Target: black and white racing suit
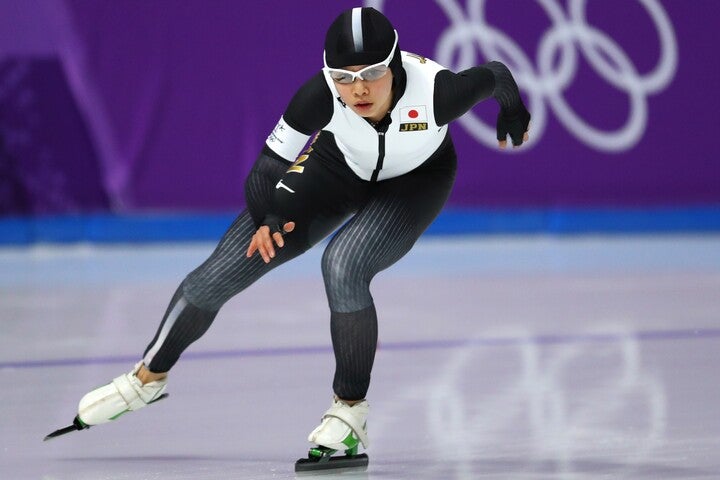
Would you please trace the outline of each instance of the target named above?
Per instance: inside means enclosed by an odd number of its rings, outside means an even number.
[[[424,57],[402,52],[403,78],[395,78],[392,108],[375,126],[342,103],[333,81],[321,70],[299,89],[269,137],[245,184],[247,207],[232,224],[210,257],[184,279],[174,296],[153,341],[147,347],[143,361],[152,372],[169,371],[185,348],[207,330],[221,306],[271,269],[295,257],[337,230],[325,249],[322,259],[322,271],[331,313],[331,332],[337,365],[333,388],[340,398],[354,400],[366,397],[377,341],[377,315],[369,287],[372,277],[404,256],[440,212],[451,191],[456,171],[456,156],[447,125],[480,101],[493,95],[506,113],[524,108],[511,73],[499,61],[455,73]],[[253,234],[260,225],[279,223],[292,220],[296,225],[294,231],[285,235],[285,247],[276,249],[276,256],[266,265],[258,254],[247,259],[245,253]]]

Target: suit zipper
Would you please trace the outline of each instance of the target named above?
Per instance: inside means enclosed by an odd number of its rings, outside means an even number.
[[[378,158],[375,169],[372,174],[370,182],[376,182],[380,171],[383,167],[383,163],[385,154],[385,132],[380,131],[378,134]]]

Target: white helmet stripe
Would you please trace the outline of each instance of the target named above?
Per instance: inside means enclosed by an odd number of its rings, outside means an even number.
[[[363,52],[363,44],[362,21],[362,7],[357,7],[352,9],[352,27],[354,46],[356,52]]]

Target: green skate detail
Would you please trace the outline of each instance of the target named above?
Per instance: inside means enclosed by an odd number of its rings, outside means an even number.
[[[111,421],[115,420],[124,414],[130,411],[129,409],[125,409],[125,410],[121,412],[116,415],[109,418]]]
[[[326,456],[332,455],[338,451],[333,449],[329,449],[326,447],[313,447],[315,448],[310,448],[309,452],[309,456],[319,458]]]
[[[367,469],[368,463],[368,457],[366,453],[358,454],[358,446],[345,450],[346,456],[333,456],[337,450],[318,445],[317,447],[310,448],[307,458],[301,458],[295,464],[295,472],[325,471],[338,468]]]
[[[170,394],[165,393],[153,399],[146,404],[149,405],[165,398]],[[109,420],[113,421],[117,419],[121,416],[130,411],[132,411],[128,408],[114,416],[109,418]]]
[[[309,449],[308,458],[313,459],[319,462],[324,462],[329,461],[331,456],[335,454],[338,450],[329,448],[324,446],[317,446]],[[358,455],[359,443],[360,443],[357,437],[352,432],[341,442],[346,445],[348,448],[344,450],[345,454],[350,457],[354,457]]]
[[[79,414],[75,419],[74,421],[76,422],[76,426],[79,427],[78,430],[83,429],[89,428],[89,425],[88,425],[80,419]]]
[[[359,441],[359,440],[356,434],[352,430],[342,442],[344,444],[350,449],[357,448]]]
[[[337,452],[337,450],[328,448],[323,446],[318,446],[310,449],[308,453],[308,458],[320,463],[324,463],[329,461],[332,456]]]

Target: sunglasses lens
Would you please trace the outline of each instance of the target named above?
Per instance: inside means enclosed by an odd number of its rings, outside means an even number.
[[[362,72],[362,78],[367,81],[373,81],[377,80],[381,78],[386,74],[389,69],[386,65],[380,65],[375,67],[374,67]]]
[[[353,83],[353,76],[349,73],[341,71],[335,70],[331,70],[330,75],[333,80],[339,83],[344,84]]]
[[[356,74],[346,71],[338,69],[339,70],[329,70],[330,77],[336,82],[342,84],[348,84],[353,83],[354,79],[357,77],[365,81],[374,81],[383,77],[390,68],[381,64],[371,67],[367,67]]]

